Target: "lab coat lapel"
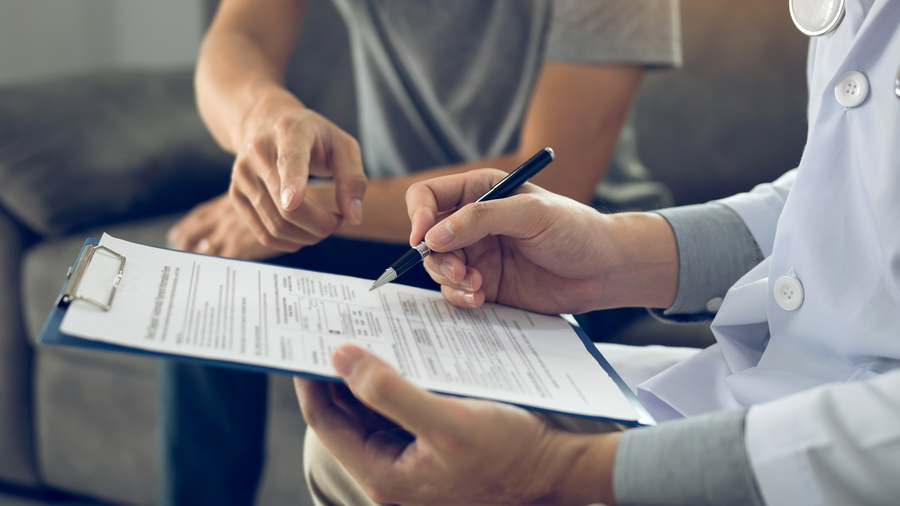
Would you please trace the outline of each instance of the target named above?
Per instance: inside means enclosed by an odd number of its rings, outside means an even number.
[[[897,26],[900,16],[900,0],[881,0],[875,2],[867,12],[861,3],[855,2],[848,2],[848,17],[852,6],[855,16],[865,16],[854,35],[853,40],[848,51],[843,59],[835,77],[846,71],[855,69],[848,67],[847,62],[876,59],[879,55],[873,52],[873,48],[885,48],[894,34],[892,29],[883,29],[887,26]]]

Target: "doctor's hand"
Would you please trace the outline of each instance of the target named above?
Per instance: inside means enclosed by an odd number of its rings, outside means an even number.
[[[362,221],[362,200],[367,186],[358,144],[354,138],[317,113],[306,108],[286,90],[279,90],[260,99],[242,119],[238,137],[233,144],[237,149],[229,194],[234,206],[260,244],[270,249],[291,252],[320,241],[335,232],[344,220],[354,225]],[[333,178],[337,213],[328,210],[308,195],[309,175]]]
[[[453,398],[427,392],[411,384],[380,358],[354,345],[343,345],[336,350],[332,359],[335,368],[348,386],[295,378],[295,389],[306,421],[322,442],[344,466],[373,500],[382,503],[411,505],[474,504],[614,504],[611,487],[612,469],[619,433],[588,435],[567,433],[552,428],[529,412],[513,406],[481,400]]]
[[[650,213],[601,214],[594,209],[526,182],[513,197],[480,203],[473,202],[505,176],[504,172],[492,169],[481,169],[462,174],[440,177],[415,184],[408,190],[406,200],[412,227],[410,245],[418,245],[423,239],[433,253],[423,262],[430,275],[442,285],[442,294],[453,304],[464,307],[479,307],[485,300],[546,313],[579,313],[597,309],[632,306],[666,308],[674,301],[678,277],[678,261],[674,235],[664,217]],[[439,216],[449,212],[454,213],[438,223]]]

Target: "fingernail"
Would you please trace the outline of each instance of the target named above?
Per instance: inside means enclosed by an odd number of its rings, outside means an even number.
[[[463,300],[467,306],[475,307],[475,303],[474,294],[469,292],[465,292],[462,296]]]
[[[364,357],[364,353],[361,348],[354,346],[340,346],[334,353],[332,359],[333,365],[339,376],[346,378],[352,376],[355,370]]]
[[[351,199],[349,208],[351,221],[352,222],[357,224],[362,222],[363,209],[362,206],[362,200],[358,199]]]
[[[286,211],[291,202],[294,195],[294,191],[292,187],[288,186],[288,187],[284,188],[281,195],[281,200],[282,206]]]
[[[473,287],[471,280],[471,277],[467,276],[466,276],[458,283],[461,287],[467,291],[471,292]]]
[[[453,275],[454,271],[452,264],[448,262],[443,262],[440,266],[440,271],[443,276],[452,281],[454,281]]]
[[[427,235],[430,246],[441,247],[446,245],[456,239],[449,222],[444,222],[437,225],[429,231]]]

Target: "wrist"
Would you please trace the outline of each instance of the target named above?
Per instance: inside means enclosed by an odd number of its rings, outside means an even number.
[[[232,133],[233,146],[237,152],[246,144],[265,121],[272,121],[274,127],[274,116],[285,111],[305,109],[304,105],[299,99],[286,89],[279,85],[268,80],[261,80],[249,84],[250,94],[256,98],[244,112]]]
[[[605,298],[602,308],[633,307],[667,308],[673,303],[677,292],[679,267],[677,246],[674,233],[666,220],[660,215],[653,213],[618,213],[604,216],[608,219],[608,237],[610,260],[603,281]]]
[[[616,452],[621,432],[615,432],[599,434],[579,434],[564,432],[559,434],[559,440],[555,447],[557,453],[555,470],[551,475],[555,476],[552,485],[552,490],[547,496],[552,504],[580,506],[587,504],[603,504],[607,506],[616,506],[613,487],[613,471]]]

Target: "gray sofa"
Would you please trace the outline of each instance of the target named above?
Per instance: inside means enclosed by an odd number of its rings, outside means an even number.
[[[163,246],[166,230],[187,208],[227,188],[231,161],[206,134],[193,106],[190,69],[167,72],[123,72],[86,76],[0,90],[0,483],[31,489],[51,488],[122,504],[154,504],[156,497],[156,362],[147,358],[40,346],[34,342],[61,286],[66,271],[86,237],[106,231],[121,238]],[[682,71],[648,74],[635,113],[643,160],[657,178],[669,185],[678,204],[700,202],[734,193],[775,178],[798,162],[805,137],[805,38],[793,29],[784,0],[762,0],[745,4],[721,0],[682,0],[685,65]],[[305,101],[354,133],[355,113],[344,29],[329,3],[315,1],[296,56],[315,79],[301,79],[304,71],[289,77]],[[303,425],[288,377],[275,377],[270,388],[266,469],[259,497],[260,504],[304,504],[309,501],[301,470]],[[662,333],[697,345],[697,329],[664,328],[648,318],[642,318],[608,338],[641,343],[657,342]]]

